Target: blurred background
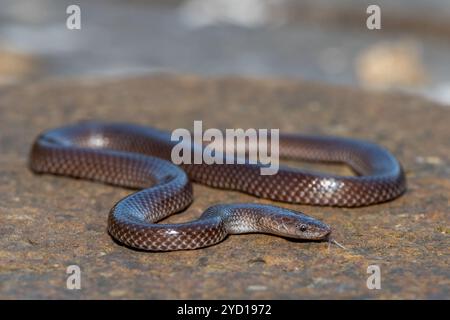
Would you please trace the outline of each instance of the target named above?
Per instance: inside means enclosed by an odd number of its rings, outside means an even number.
[[[367,88],[371,90],[394,90],[424,96],[445,106],[450,106],[450,0],[386,0],[378,1],[344,0],[337,1],[327,0],[159,0],[155,1],[135,0],[80,0],[76,1],[56,0],[0,0],[0,87],[46,79],[78,77],[96,80],[162,72],[196,74],[210,76],[237,75],[241,76],[298,78],[321,82]],[[81,30],[66,29],[66,8],[73,3],[81,7]],[[381,30],[368,30],[366,26],[367,8],[371,3],[381,7]]]

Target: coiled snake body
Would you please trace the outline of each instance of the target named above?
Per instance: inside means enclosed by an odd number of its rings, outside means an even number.
[[[140,190],[122,199],[111,209],[108,220],[108,231],[112,237],[130,247],[154,251],[165,251],[202,248],[222,241],[228,234],[258,232],[274,234],[293,238],[317,240],[326,238],[331,233],[331,228],[322,222],[298,212],[275,206],[259,204],[220,204],[208,208],[198,220],[179,224],[156,224],[159,220],[188,207],[193,199],[191,180],[213,187],[236,190],[259,197],[283,202],[330,206],[354,207],[374,204],[390,200],[400,195],[405,189],[405,178],[400,165],[388,151],[373,143],[345,138],[290,135],[280,135],[280,158],[346,163],[355,171],[358,176],[340,176],[304,171],[282,166],[276,175],[260,175],[260,165],[248,164],[184,164],[179,167],[170,162],[171,151],[176,142],[170,141],[170,133],[136,125],[98,122],[84,122],[47,131],[37,138],[30,153],[30,168],[37,173],[49,173],[87,179]]]

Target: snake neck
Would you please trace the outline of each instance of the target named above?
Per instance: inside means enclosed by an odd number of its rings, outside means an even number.
[[[262,233],[280,234],[280,222],[283,218],[284,214],[279,211],[281,210],[274,210],[271,213],[271,209],[276,207],[257,204],[241,203],[243,204],[236,204],[216,205],[207,209],[200,219],[208,219],[216,217],[221,217],[224,226],[228,234],[236,234],[253,233],[255,232]]]

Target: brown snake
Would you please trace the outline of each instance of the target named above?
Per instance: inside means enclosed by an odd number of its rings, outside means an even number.
[[[188,207],[193,199],[191,180],[206,185],[218,188],[236,190],[267,199],[284,202],[328,206],[353,207],[370,205],[390,200],[402,194],[406,188],[404,175],[399,163],[387,150],[373,143],[348,138],[290,135],[280,135],[280,157],[285,159],[345,163],[355,171],[356,176],[341,176],[311,172],[282,166],[276,175],[261,175],[258,164],[184,164],[179,167],[170,162],[172,148],[178,142],[170,141],[170,133],[146,127],[128,124],[93,122],[83,122],[45,132],[38,137],[33,145],[30,156],[30,168],[37,173],[49,173],[87,179],[140,190],[122,199],[111,209],[108,220],[108,231],[117,241],[134,248],[155,251],[194,249],[212,245],[221,241],[229,234],[260,232],[300,239],[319,240],[327,238],[331,231],[329,226],[302,213],[275,206],[259,204],[220,204],[208,208],[198,220],[177,224],[156,224],[162,219]]]

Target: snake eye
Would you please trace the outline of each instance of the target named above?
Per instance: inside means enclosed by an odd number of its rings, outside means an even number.
[[[307,230],[307,226],[303,224],[302,225],[301,224],[299,228],[301,232],[305,232]]]

